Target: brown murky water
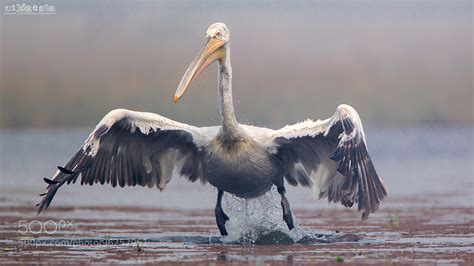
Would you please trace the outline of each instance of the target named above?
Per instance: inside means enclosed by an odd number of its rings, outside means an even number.
[[[400,209],[384,208],[367,222],[361,222],[353,211],[324,209],[314,210],[295,209],[301,227],[312,232],[312,236],[295,243],[277,233],[269,236],[264,236],[256,243],[223,243],[217,232],[212,211],[208,210],[196,211],[176,211],[167,209],[104,207],[57,208],[52,214],[36,218],[33,207],[1,207],[0,211],[1,215],[1,263],[21,262],[26,263],[104,262],[108,263],[119,262],[238,262],[242,263],[255,262],[301,263],[306,262],[369,262],[378,264],[403,263],[435,263],[466,264],[473,263],[474,243],[474,216],[471,208],[408,208]],[[150,213],[156,213],[165,218],[154,221],[139,218]],[[72,226],[55,230],[61,220],[72,221]],[[23,218],[32,231],[24,234],[24,228],[18,225]],[[41,231],[39,223],[33,221],[40,221],[46,225],[46,230]],[[104,217],[88,219],[89,214]],[[71,213],[81,218],[68,219]],[[114,218],[128,216],[129,219]],[[276,238],[284,243],[276,243]]]
[[[49,137],[51,132],[38,132],[34,134],[22,132],[4,132],[0,135],[1,181],[0,212],[0,263],[153,263],[161,262],[202,264],[231,262],[239,264],[256,263],[289,264],[342,262],[384,264],[400,263],[407,264],[433,264],[472,265],[474,261],[474,230],[472,148],[464,144],[472,141],[472,128],[448,132],[426,129],[402,130],[395,132],[382,129],[369,131],[370,146],[377,168],[389,187],[390,195],[378,212],[370,216],[369,220],[362,222],[357,211],[315,200],[308,189],[288,188],[290,201],[299,226],[290,234],[281,220],[277,198],[273,192],[256,201],[243,201],[227,195],[224,200],[224,208],[231,219],[227,225],[231,235],[225,238],[220,237],[214,220],[213,209],[216,193],[212,187],[189,183],[181,179],[173,180],[164,192],[143,188],[112,189],[106,186],[89,187],[71,186],[60,191],[48,212],[37,217],[34,205],[39,199],[37,195],[44,187],[40,178],[51,174],[55,165],[65,161],[86,134],[67,131],[55,132],[55,137]],[[383,142],[388,136],[395,140],[390,143]],[[440,138],[446,145],[439,147]]]

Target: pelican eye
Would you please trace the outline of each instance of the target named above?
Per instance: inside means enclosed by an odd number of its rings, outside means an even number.
[[[221,34],[222,36],[221,31],[220,33],[219,31],[215,33],[215,37],[217,38],[221,38]]]

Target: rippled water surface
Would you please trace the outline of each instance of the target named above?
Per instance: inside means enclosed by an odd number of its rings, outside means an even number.
[[[50,177],[57,165],[63,165],[80,145],[91,129],[0,131],[0,173],[1,187],[0,204],[1,262],[33,262],[40,261],[58,263],[70,261],[91,262],[198,262],[228,261],[245,263],[251,261],[290,263],[294,262],[337,261],[384,263],[401,262],[433,262],[460,264],[472,262],[474,239],[473,195],[474,191],[473,127],[427,126],[414,128],[366,128],[370,152],[376,167],[389,189],[389,196],[382,204],[380,210],[364,222],[360,221],[360,214],[354,209],[348,209],[316,199],[309,189],[288,187],[288,197],[294,212],[297,225],[290,233],[282,219],[279,195],[274,189],[259,199],[245,200],[225,194],[223,206],[230,219],[226,225],[230,235],[221,239],[218,233],[213,212],[217,192],[212,186],[189,182],[178,178],[172,180],[164,191],[140,187],[114,188],[107,186],[65,186],[59,191],[48,212],[36,217],[34,205],[40,200],[38,194],[44,190],[43,177]],[[71,227],[53,228],[61,221],[70,221]],[[32,230],[23,233],[21,224],[31,225]],[[48,222],[46,231],[38,228]]]

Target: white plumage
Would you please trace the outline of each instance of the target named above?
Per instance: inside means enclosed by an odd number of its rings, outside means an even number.
[[[229,32],[223,23],[215,23],[208,29],[205,44],[199,55],[190,65],[175,94],[175,103],[181,98],[193,80],[208,66],[215,61],[219,61],[219,102],[223,125],[214,127],[197,127],[177,122],[157,114],[120,109],[109,112],[99,123],[73,158],[50,179],[44,179],[49,184],[39,207],[39,213],[48,207],[56,192],[62,185],[76,182],[81,174],[81,184],[109,183],[114,186],[137,185],[164,188],[174,174],[182,175],[192,181],[209,182],[219,190],[216,208],[216,220],[222,235],[227,234],[224,224],[228,218],[222,210],[220,202],[224,191],[246,198],[262,195],[275,185],[282,197],[283,217],[291,230],[293,225],[290,207],[285,195],[284,179],[291,185],[301,185],[310,187],[321,197],[327,197],[329,201],[340,202],[349,208],[357,201],[359,210],[363,210],[363,219],[376,210],[387,193],[385,186],[377,174],[368,153],[365,135],[359,115],[351,106],[343,104],[338,106],[333,116],[327,119],[314,121],[309,119],[277,130],[240,124],[236,121],[232,102],[230,54],[228,50]]]

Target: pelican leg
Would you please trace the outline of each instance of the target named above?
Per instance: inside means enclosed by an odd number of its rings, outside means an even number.
[[[215,212],[216,222],[220,232],[222,236],[228,235],[225,226],[226,221],[230,219],[229,218],[224,212],[221,205],[222,197],[224,192],[223,191],[219,189],[218,191],[217,204],[216,202]]]
[[[282,198],[281,200],[281,204],[283,212],[283,219],[286,223],[290,231],[291,230],[294,228],[294,225],[291,211],[289,202],[285,195],[286,191],[284,186],[278,186],[277,189]]]

